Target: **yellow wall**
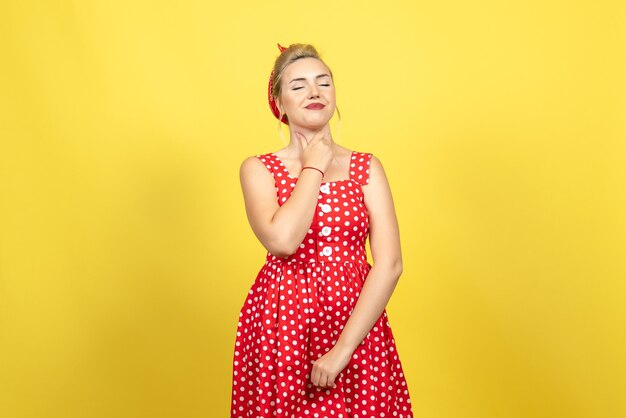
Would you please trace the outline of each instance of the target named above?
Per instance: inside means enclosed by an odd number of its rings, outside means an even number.
[[[401,229],[405,271],[387,309],[408,380],[416,418],[616,418],[626,416],[626,168],[626,7],[621,1],[428,1],[354,2],[65,1],[32,2],[4,0],[0,9],[0,418],[191,418],[228,416],[232,352],[239,309],[266,253],[247,224],[238,177],[239,163],[249,155],[279,150],[283,145],[266,101],[267,81],[278,43],[310,42],[316,45],[335,73],[342,119],[338,142],[351,149],[375,153],[382,161],[392,186]]]

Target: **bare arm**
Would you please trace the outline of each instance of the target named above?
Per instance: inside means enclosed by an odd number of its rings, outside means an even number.
[[[240,178],[248,220],[256,236],[267,250],[272,254],[279,257],[286,257],[296,252],[298,246],[305,237],[311,224],[316,206],[322,178],[321,174],[314,170],[303,170],[300,174],[291,196],[282,206],[278,205],[274,179],[272,175],[258,158],[252,156],[245,158],[240,167]]]
[[[390,188],[382,164],[373,154],[370,163],[370,179],[369,184],[363,186],[364,197],[370,220],[370,247],[374,263],[368,274],[352,313],[345,326],[336,344],[338,350],[351,355],[374,325],[384,310],[393,292],[402,272],[402,260],[398,225]]]

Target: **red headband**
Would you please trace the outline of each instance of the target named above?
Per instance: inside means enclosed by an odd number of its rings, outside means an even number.
[[[271,110],[274,115],[277,119],[280,117],[280,112],[278,108],[272,95],[272,88],[273,90],[272,80],[274,75],[274,71],[272,70],[269,80],[268,91],[268,99]],[[285,114],[280,121],[288,125],[288,122]],[[282,52],[287,49],[279,44],[277,45],[282,54]]]

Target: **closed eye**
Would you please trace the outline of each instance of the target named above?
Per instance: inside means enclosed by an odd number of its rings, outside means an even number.
[[[294,87],[296,88],[292,88],[292,90],[298,90],[304,88],[302,87]],[[320,86],[330,86],[330,84],[320,84]]]

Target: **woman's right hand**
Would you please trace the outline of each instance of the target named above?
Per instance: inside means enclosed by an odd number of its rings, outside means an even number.
[[[314,134],[312,138],[309,140],[302,134],[300,132],[296,132],[297,137],[299,138],[303,149],[302,160],[302,167],[308,166],[312,166],[326,172],[333,159],[334,155],[331,145],[331,137],[329,123],[323,129]]]

